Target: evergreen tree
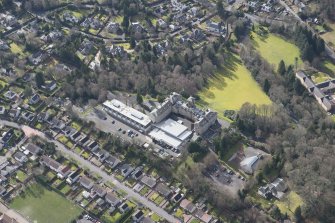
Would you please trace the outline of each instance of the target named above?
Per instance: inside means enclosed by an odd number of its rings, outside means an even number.
[[[142,104],[143,102],[143,98],[139,91],[138,90],[136,99],[138,104]]]
[[[270,88],[270,84],[268,80],[269,79],[265,79],[263,87],[264,92],[267,93],[268,93]]]
[[[298,206],[295,211],[294,214],[296,221],[298,223],[302,222],[302,213],[301,208],[302,207]]]
[[[36,73],[35,78],[36,85],[38,88],[42,88],[40,87],[43,86],[45,83],[43,75],[41,72],[37,72],[39,73]]]
[[[282,59],[279,64],[277,72],[279,73],[277,74],[283,75],[281,76],[285,75],[286,72],[286,68],[285,63]]]

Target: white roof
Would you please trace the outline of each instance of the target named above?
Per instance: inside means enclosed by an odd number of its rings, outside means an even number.
[[[181,135],[186,131],[189,129],[186,126],[179,123],[178,122],[171,119],[167,119],[161,122],[156,125],[157,127],[158,128],[170,134],[175,137],[179,137]]]
[[[156,128],[150,132],[149,135],[157,140],[161,140],[168,144],[169,145],[174,147],[177,148],[182,144],[182,141],[175,137],[169,135],[165,132],[157,128]]]
[[[145,126],[149,125],[151,122],[150,118],[146,115],[136,110],[115,99],[114,99],[110,101],[105,101],[103,104],[107,107],[118,113],[123,115],[135,122],[141,124],[139,125]]]
[[[188,130],[188,129],[185,125],[178,123],[178,122],[171,119],[167,119],[157,124],[155,129],[149,133],[149,135],[157,140],[161,140],[168,144],[169,145],[178,148],[184,141],[185,140],[191,136],[192,132]]]
[[[257,156],[254,156],[246,158],[240,162],[240,165],[243,170],[248,173],[253,173],[253,168],[252,168],[254,164],[258,161],[259,157]]]

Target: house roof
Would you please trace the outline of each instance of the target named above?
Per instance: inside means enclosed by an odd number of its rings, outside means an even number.
[[[89,178],[85,176],[82,176],[79,181],[81,185],[89,189],[93,186],[93,181]]]
[[[92,187],[92,191],[96,192],[98,195],[103,196],[106,192],[106,190],[101,186],[97,184],[96,184]]]
[[[41,158],[41,161],[50,168],[52,168],[56,170],[60,168],[61,166],[61,164],[53,159],[47,156],[43,155]]]
[[[141,179],[141,182],[145,184],[151,188],[153,188],[156,184],[157,182],[155,181],[157,180],[151,177],[145,176]]]
[[[156,187],[156,191],[160,194],[166,197],[169,195],[170,195],[171,191],[171,189],[166,185],[162,183],[159,183]]]
[[[118,203],[122,201],[117,197],[117,196],[116,194],[112,192],[108,192],[105,197],[106,201],[116,204],[114,203]]]
[[[35,155],[38,154],[41,150],[41,148],[36,145],[32,143],[28,143],[25,147],[27,151],[28,150],[31,154]]]

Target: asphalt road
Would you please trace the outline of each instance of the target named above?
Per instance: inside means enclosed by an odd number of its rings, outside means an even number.
[[[17,123],[1,120],[0,119],[0,124],[22,129],[28,136],[32,132],[44,139],[55,144],[57,148],[56,149],[71,158],[77,161],[80,165],[84,166],[90,170],[90,171],[95,173],[101,176],[103,180],[111,182],[116,186],[116,188],[120,189],[124,191],[129,195],[127,196],[133,198],[140,202],[163,218],[170,222],[180,222],[179,220],[146,198],[135,192],[130,188],[129,188],[122,183],[117,180],[111,175],[109,175],[98,167],[94,165],[90,162],[86,160],[79,155],[67,149],[64,145],[59,142],[55,140],[48,139],[45,134],[39,131],[33,129],[27,126],[18,125]]]

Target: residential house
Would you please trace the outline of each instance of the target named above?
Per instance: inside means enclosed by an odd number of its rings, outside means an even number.
[[[46,166],[50,169],[56,172],[58,177],[62,179],[67,177],[71,172],[71,170],[70,166],[64,166],[60,164],[60,163],[53,159],[45,155],[43,155],[40,160],[40,163],[45,166]]]
[[[87,146],[88,143],[90,143],[89,138],[86,134],[79,142],[79,144],[83,146]]]
[[[168,186],[163,183],[159,183],[159,185],[158,183],[155,189],[159,194],[166,198],[171,195],[172,191]]]
[[[111,155],[105,159],[105,163],[107,164],[109,168],[113,169],[116,168],[121,161],[117,158],[114,156]]]
[[[136,222],[140,222],[144,217],[144,212],[141,210],[137,210],[132,216],[133,221]]]
[[[34,156],[36,156],[40,154],[42,150],[40,147],[32,143],[28,143],[25,147],[25,151],[29,152],[28,153],[29,155],[29,153]]]
[[[37,116],[39,122],[44,122],[48,121],[48,120],[50,116],[51,115],[47,112],[42,112],[38,114],[38,118]]]
[[[97,150],[93,150],[92,153],[97,157],[100,162],[102,162],[111,155],[106,151],[101,149],[95,149]]]
[[[12,101],[16,101],[19,97],[16,93],[11,91],[10,89],[9,91],[7,91],[4,95],[4,97]]]
[[[95,141],[90,141],[92,142],[88,145],[88,149],[91,151],[98,149],[99,149],[99,146],[97,142]]]
[[[38,94],[34,94],[29,100],[29,104],[32,105],[33,105],[37,104],[40,100],[40,96]]]
[[[162,29],[166,29],[168,24],[162,19],[158,19],[157,22],[158,27]],[[152,24],[155,25],[157,24]]]
[[[111,22],[107,25],[107,29],[109,33],[114,33],[114,34],[118,33],[121,29],[120,30],[120,25],[119,23]]]
[[[18,118],[21,112],[21,108],[17,107],[19,108],[13,108],[8,111],[8,115],[12,118],[14,119]]]
[[[4,115],[6,111],[5,107],[4,106],[0,106],[0,115]]]
[[[105,197],[105,200],[111,205],[115,207],[117,207],[121,202],[121,201],[117,196],[116,194],[112,192],[108,192]]]
[[[144,223],[155,223],[155,221],[154,221],[149,217],[145,217],[139,222]]]
[[[276,180],[271,183],[261,187],[258,190],[258,194],[267,199],[267,198],[276,197],[277,199],[281,199],[283,197],[284,193],[287,189],[287,187],[283,179],[281,178],[277,178]]]
[[[146,185],[150,188],[153,188],[156,184],[157,183],[156,179],[151,177],[145,176],[143,178],[142,176],[141,182]]]
[[[132,22],[130,26],[130,30],[135,33],[141,33],[145,32],[145,30],[143,26],[138,22]]]
[[[17,151],[13,156],[13,158],[17,161],[21,163],[26,163],[28,160],[27,156],[23,153],[21,151]]]
[[[70,136],[71,140],[75,141],[76,142],[80,140],[81,133],[78,131],[74,133]]]
[[[187,212],[192,214],[196,209],[196,206],[190,201],[186,199],[183,199],[180,204],[180,207],[187,211]]]
[[[95,184],[91,189],[91,197],[94,198],[97,196],[101,198],[103,198],[106,194],[106,190],[101,186],[97,184]]]
[[[137,167],[132,173],[132,178],[136,179],[134,180],[139,180],[143,175],[143,170],[142,172],[143,167],[141,166],[139,167]]]
[[[125,202],[121,204],[118,209],[119,209],[119,211],[123,214],[127,212],[130,208],[128,204]]]
[[[89,190],[93,187],[94,183],[94,181],[89,178],[85,176],[82,176],[79,181],[79,182],[85,189]]]
[[[0,40],[0,49],[1,51],[5,51],[9,49],[9,47],[4,41]]]
[[[46,84],[42,86],[42,89],[46,90],[50,92],[56,89],[57,85],[56,81],[52,81],[54,80],[50,81],[49,81],[45,83]]]
[[[80,21],[74,16],[74,15],[68,12],[67,12],[65,13],[64,13],[63,17],[64,21],[76,24]]]
[[[207,24],[207,31],[212,32],[216,34],[224,34],[226,32],[225,28],[222,24],[221,22],[217,22],[209,21],[205,24]]]
[[[171,199],[173,200],[171,201],[175,201],[173,202],[177,203],[185,196],[179,192],[178,192],[174,194]]]
[[[4,213],[3,212],[0,216],[0,223],[19,223],[17,220],[11,217]]]
[[[80,50],[80,52],[84,55],[88,55],[92,53],[94,49],[94,46],[92,42],[88,40],[85,39],[81,45]]]
[[[120,169],[122,176],[126,177],[125,178],[129,176],[132,172],[134,169],[130,164],[123,164],[120,168]]]
[[[23,112],[21,116],[25,121],[29,122],[33,121],[33,120],[35,116],[35,114],[27,111],[28,112]]]
[[[71,172],[68,176],[66,180],[70,185],[76,182],[77,182],[80,177],[81,169],[78,168],[76,171]]]
[[[112,56],[117,57],[125,57],[127,54],[127,52],[125,51],[123,46],[111,45],[113,46],[111,46],[107,49],[108,53],[110,53]]]
[[[10,140],[13,136],[14,134],[14,129],[12,129],[8,130],[9,131],[3,133],[2,136],[1,141],[4,142],[2,143],[6,145]]]
[[[193,39],[196,41],[200,42],[206,39],[206,35],[203,33],[204,32],[198,29],[194,29],[192,32],[191,37]]]
[[[194,214],[194,216],[201,220],[202,222],[207,223],[212,222],[210,221],[214,218],[212,216],[206,213],[199,209],[197,209]]]

